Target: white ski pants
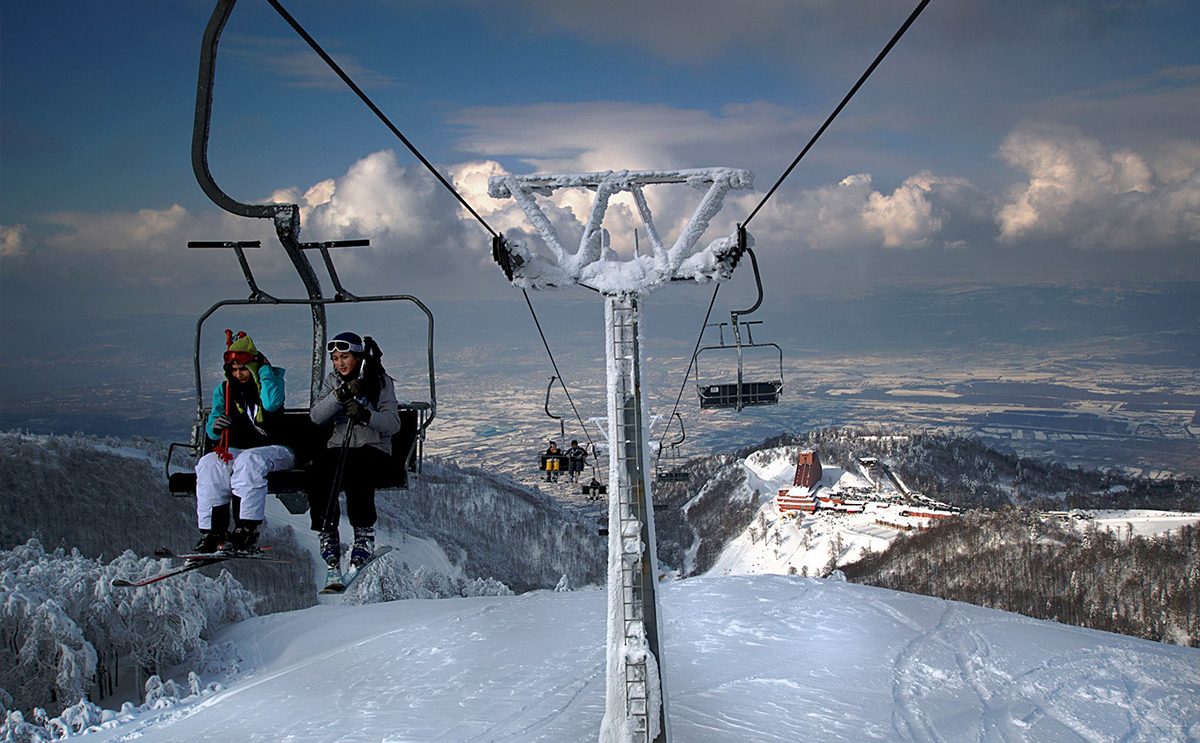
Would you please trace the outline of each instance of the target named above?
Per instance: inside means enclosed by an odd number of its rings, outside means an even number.
[[[264,520],[268,472],[292,468],[295,461],[293,453],[287,446],[270,445],[248,449],[228,449],[233,459],[226,463],[214,451],[205,455],[195,464],[198,526],[203,530],[211,529],[212,508],[229,504],[235,494],[241,499],[240,514],[234,514],[242,519],[259,521]]]

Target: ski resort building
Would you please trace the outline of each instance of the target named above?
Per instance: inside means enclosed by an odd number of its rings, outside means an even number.
[[[866,501],[859,499],[839,499],[838,502],[828,507],[835,512],[850,513],[862,513],[865,511]]]
[[[780,489],[777,494],[776,505],[781,515],[794,515],[800,513],[814,513],[818,507],[817,493],[822,479],[822,470],[819,457],[815,450],[804,450],[799,452],[792,486]]]
[[[817,498],[806,488],[791,487],[780,489],[777,494],[776,505],[781,515],[786,515],[800,513],[814,513],[817,508]]]
[[[822,478],[822,469],[818,453],[814,450],[799,451],[793,484],[798,487],[809,488],[815,488],[820,482]]]
[[[919,509],[910,509],[901,511],[900,515],[906,517],[932,519],[947,519],[955,517],[957,513],[953,511],[935,509],[921,508]]]

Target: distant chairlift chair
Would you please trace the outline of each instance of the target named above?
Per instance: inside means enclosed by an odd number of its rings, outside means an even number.
[[[551,390],[558,377],[553,375],[549,380],[546,392],[544,409],[548,417],[559,422],[560,432],[557,442],[561,454],[551,455],[544,452],[539,453],[539,472],[544,473],[548,479],[552,473],[564,473],[569,472],[569,461],[565,454],[565,427],[562,417],[549,412],[549,402]]]
[[[679,438],[669,444],[666,450],[660,450],[657,459],[655,469],[655,481],[661,483],[689,482],[691,478],[691,474],[683,468],[684,458],[678,451],[677,447],[686,440],[686,436],[681,415],[676,411],[675,416],[679,422],[681,433]]]

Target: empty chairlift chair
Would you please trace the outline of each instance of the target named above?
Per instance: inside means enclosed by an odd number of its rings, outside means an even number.
[[[757,302],[750,309],[730,312],[731,322],[706,325],[718,328],[719,344],[700,347],[697,351],[693,363],[700,409],[734,409],[740,412],[744,407],[777,404],[783,388],[783,357],[781,348],[776,343],[756,343],[752,334],[754,325],[762,325],[761,321],[744,321],[740,318],[757,310],[763,298],[762,286],[756,258],[752,250],[747,247],[746,252],[751,258],[758,294]],[[727,375],[711,377],[701,370],[701,355],[727,355],[729,351],[736,354],[736,370],[732,382]],[[765,354],[777,364],[778,373],[772,377],[749,380],[745,378],[745,356],[748,352],[757,356]],[[728,325],[731,329],[732,343],[726,343],[725,329]]]
[[[683,427],[682,417],[676,411],[675,416],[679,421],[681,433],[680,437],[669,444],[665,450],[660,448],[655,467],[655,481],[661,483],[688,482],[691,478],[690,473],[683,467],[685,459],[676,448],[686,440],[686,433]]]

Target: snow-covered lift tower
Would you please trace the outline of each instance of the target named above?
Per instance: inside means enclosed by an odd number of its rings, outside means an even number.
[[[515,286],[535,289],[579,285],[598,291],[605,299],[609,461],[609,527],[606,710],[599,737],[600,743],[668,741],[667,706],[662,677],[661,625],[656,587],[657,565],[651,489],[648,419],[640,384],[640,298],[669,281],[691,280],[699,283],[729,279],[750,238],[743,228],[700,249],[696,246],[730,190],[752,188],[753,176],[749,171],[727,167],[665,171],[616,171],[557,175],[497,176],[489,179],[489,194],[495,198],[515,198],[545,243],[551,256],[533,250],[523,243],[498,237],[493,241],[493,256]],[[660,184],[685,184],[705,191],[697,208],[672,245],[665,246],[655,226],[642,187]],[[596,193],[578,248],[570,253],[534,197],[565,188],[587,188]],[[644,223],[652,254],[621,257],[604,245],[603,221],[611,197],[629,191]]]

